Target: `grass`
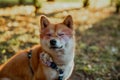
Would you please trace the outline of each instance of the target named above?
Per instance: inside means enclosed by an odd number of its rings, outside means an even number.
[[[96,80],[119,80],[120,78],[119,74],[120,70],[120,62],[119,64],[120,56],[120,43],[119,39],[120,33],[119,34],[120,30],[119,26],[120,28],[120,23],[118,22],[120,18],[118,15],[111,16],[111,17],[93,25],[94,27],[89,29],[83,33],[82,34],[81,39],[77,39],[77,44],[78,42],[77,48],[77,52],[75,53],[78,53],[76,57],[76,71],[78,71],[78,73],[85,73],[88,74],[84,77],[88,77],[91,78],[91,76]],[[79,37],[79,35],[76,36]],[[114,26],[115,24],[115,28]]]

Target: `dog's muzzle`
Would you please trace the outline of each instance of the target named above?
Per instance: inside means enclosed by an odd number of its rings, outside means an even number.
[[[60,47],[57,45],[57,41],[55,39],[51,39],[53,40],[50,40],[50,48],[53,49],[60,49],[64,46],[60,46]]]

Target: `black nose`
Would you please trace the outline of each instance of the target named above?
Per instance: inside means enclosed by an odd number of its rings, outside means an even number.
[[[53,39],[51,40],[50,41],[50,45],[55,46],[56,45],[56,41],[57,40]]]

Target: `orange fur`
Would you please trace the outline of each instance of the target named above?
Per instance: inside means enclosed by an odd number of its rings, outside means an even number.
[[[32,56],[30,60],[28,59],[27,55],[29,50],[24,50],[20,52],[15,55],[4,64],[0,66],[0,80],[56,80],[58,79],[58,75],[57,71],[43,64],[39,57],[42,52],[46,52],[48,54],[52,57],[54,62],[62,69],[64,70],[64,75],[63,80],[67,80],[70,76],[72,72],[74,65],[74,32],[72,22],[72,17],[71,16],[67,16],[63,23],[53,24],[50,23],[48,19],[44,16],[42,16],[41,19],[41,35],[40,33],[41,46],[39,45],[37,45],[32,48],[31,47],[32,52]],[[54,39],[53,38],[59,41],[58,46],[61,45],[63,46],[63,48],[59,50],[53,50],[49,49],[48,43],[50,39]],[[31,72],[30,68],[30,64],[31,64],[34,75]],[[49,34],[51,35],[48,35]]]

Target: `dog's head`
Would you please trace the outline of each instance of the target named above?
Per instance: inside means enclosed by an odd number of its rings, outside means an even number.
[[[50,23],[50,22],[45,16],[41,16],[40,25],[41,23],[40,38],[42,48],[50,53],[58,53],[56,52],[61,51],[70,50],[72,47],[73,49],[74,43],[73,45],[74,41],[73,43],[74,39],[74,34],[73,25],[73,21],[72,18],[69,14],[64,20],[62,23],[58,23],[56,24]]]

